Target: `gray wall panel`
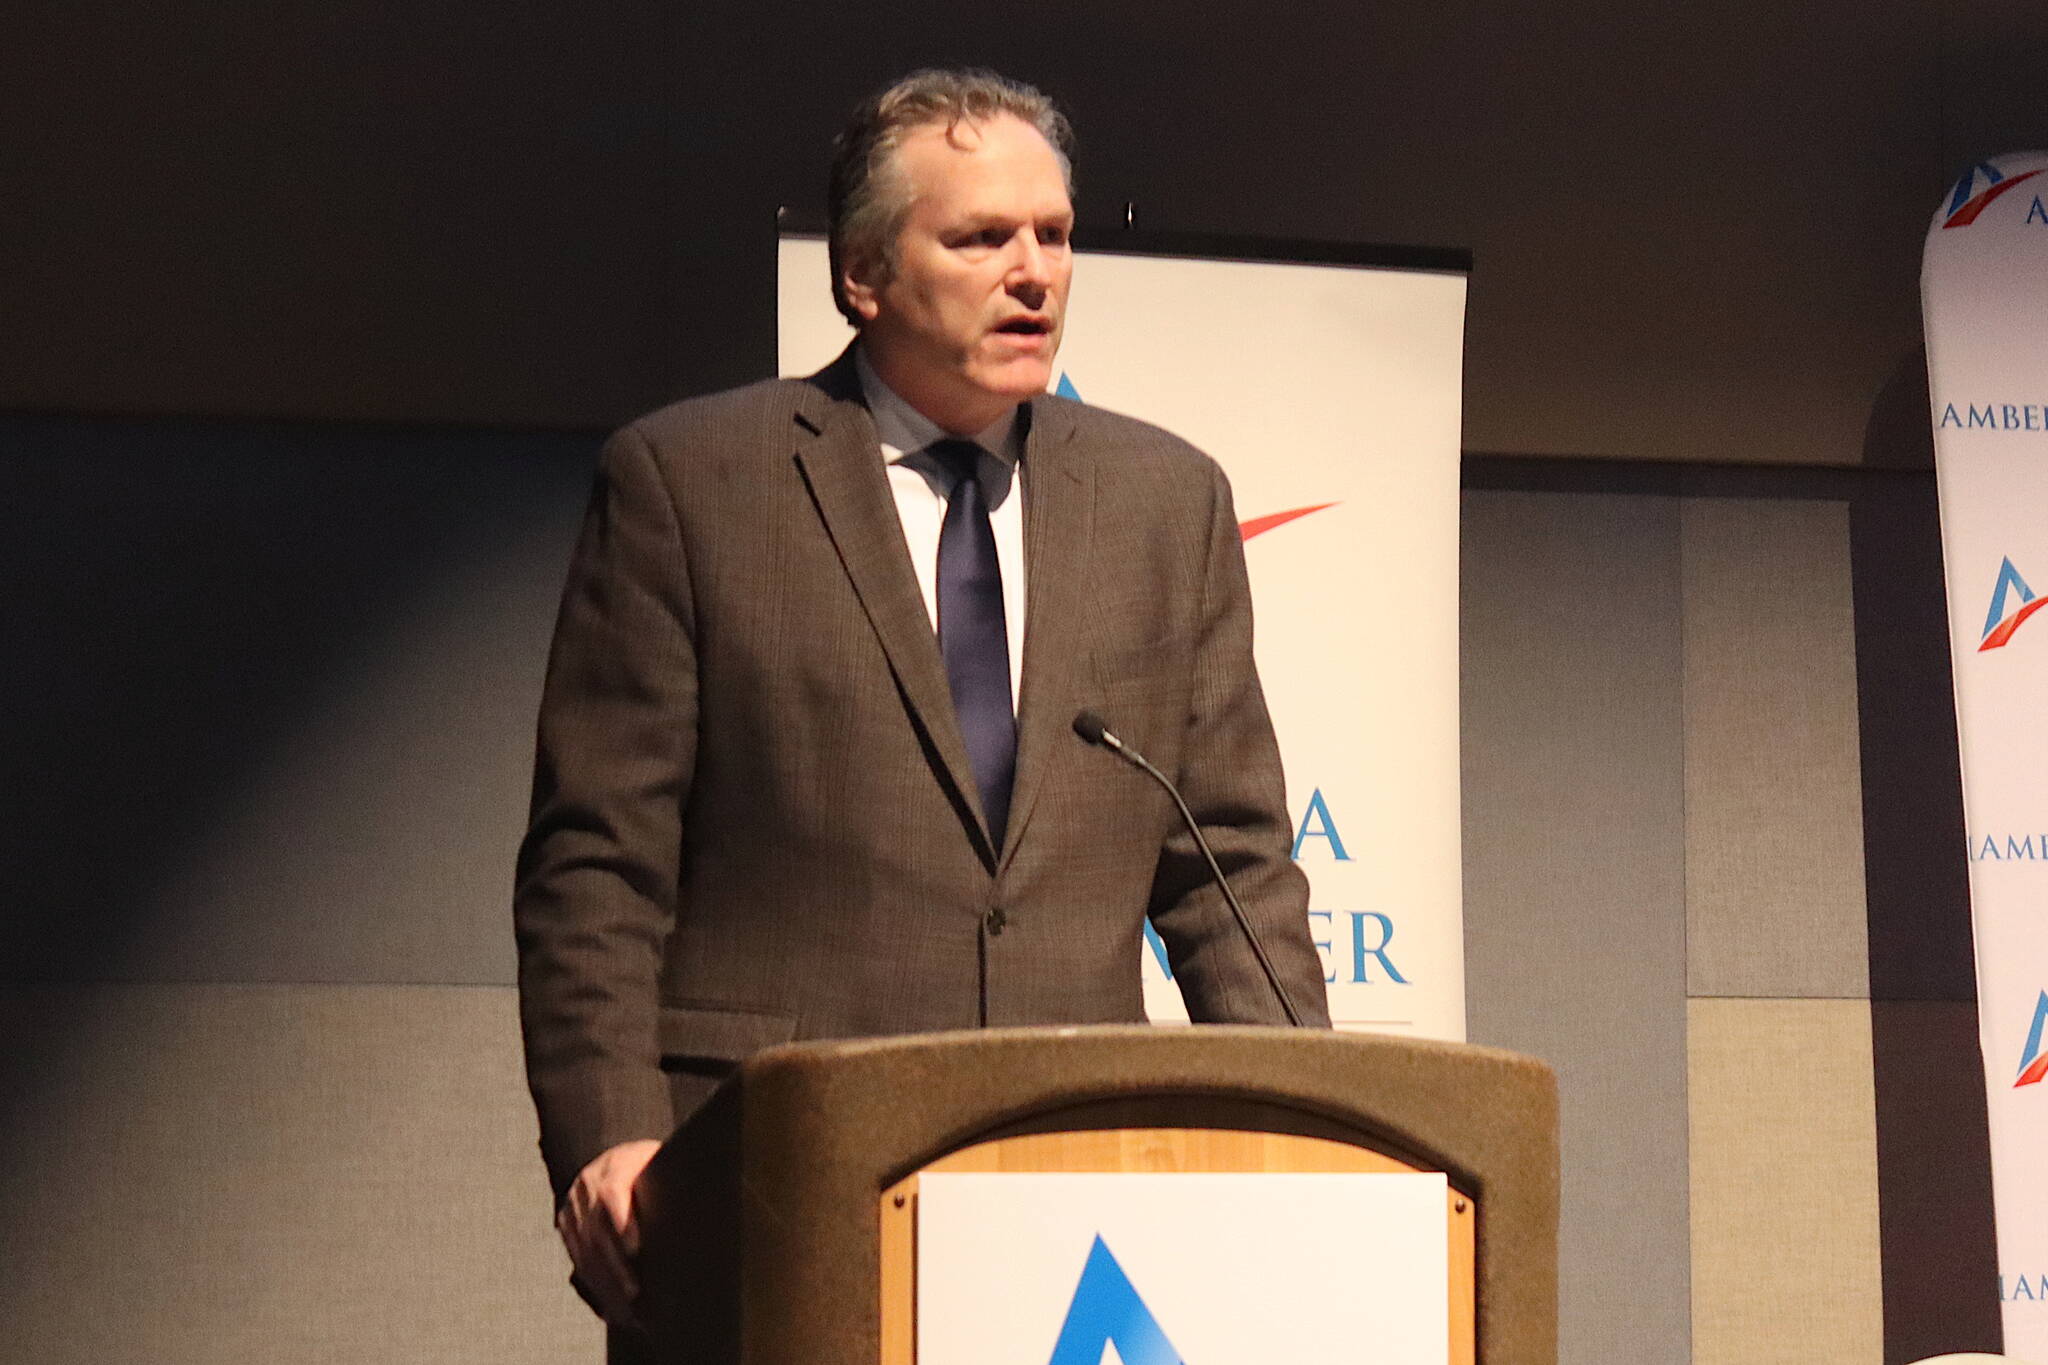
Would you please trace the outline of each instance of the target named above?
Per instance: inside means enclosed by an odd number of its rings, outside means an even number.
[[[1582,1365],[1688,1360],[1683,834],[1677,502],[1671,498],[1467,492],[1464,499],[1462,564],[1464,856],[1469,1037],[1541,1056],[1558,1068],[1562,1102],[1564,1183],[1561,1261],[1561,1358]]]
[[[1868,994],[1869,971],[1853,606],[1847,505],[1835,501],[1687,498],[1682,513],[1687,898],[1690,994],[1695,996],[1862,997]]]
[[[9,1248],[0,1293],[6,1358],[56,1365],[148,1360],[154,1365],[326,1365],[597,1361],[602,1333],[568,1288],[521,1078],[514,995],[505,988],[136,986],[0,987],[0,1122],[9,1157],[0,1167],[0,1245]]]

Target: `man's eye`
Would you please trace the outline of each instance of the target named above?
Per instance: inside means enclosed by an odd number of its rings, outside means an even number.
[[[1048,227],[1039,229],[1038,238],[1041,245],[1050,246],[1063,246],[1068,242],[1069,230],[1061,227]]]

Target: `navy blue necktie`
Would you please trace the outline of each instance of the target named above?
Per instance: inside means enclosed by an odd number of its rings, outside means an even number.
[[[993,845],[1002,847],[1015,765],[1016,730],[1011,698],[1009,649],[1000,566],[978,469],[983,449],[971,441],[946,439],[926,448],[953,480],[940,535],[937,566],[938,637],[956,713],[979,789]]]

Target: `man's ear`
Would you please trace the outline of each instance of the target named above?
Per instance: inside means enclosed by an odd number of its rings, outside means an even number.
[[[862,258],[849,258],[842,270],[840,284],[843,296],[854,312],[867,322],[872,322],[880,311],[878,293],[885,281],[871,263]]]

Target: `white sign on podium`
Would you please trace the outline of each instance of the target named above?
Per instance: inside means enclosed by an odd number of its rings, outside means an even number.
[[[929,1173],[920,1178],[917,1227],[917,1361],[924,1365],[1224,1365],[1284,1361],[1291,1365],[1443,1365],[1449,1354],[1447,1187],[1443,1174],[1023,1174]]]

